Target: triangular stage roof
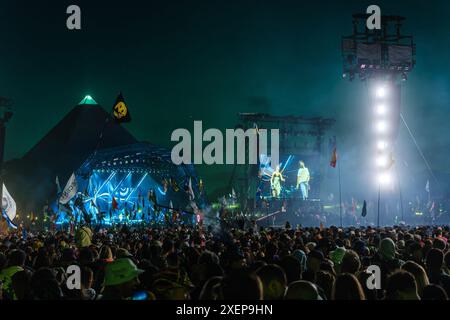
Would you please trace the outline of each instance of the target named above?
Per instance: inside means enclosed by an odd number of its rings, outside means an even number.
[[[138,141],[123,126],[116,124],[110,115],[90,96],[87,96],[57,124],[33,147],[21,159],[9,161],[5,166],[5,183],[18,204],[18,209],[27,211],[36,210],[41,210],[47,200],[52,200],[55,195],[56,187],[55,180],[57,175],[63,189],[72,172],[76,171],[91,154],[97,149],[108,148],[135,143]]]
[[[82,101],[80,101],[79,105],[97,105],[97,102],[89,95],[88,95],[84,97]]]

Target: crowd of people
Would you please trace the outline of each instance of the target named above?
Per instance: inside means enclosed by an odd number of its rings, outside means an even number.
[[[404,226],[378,228],[364,227],[342,229],[337,227],[293,228],[288,223],[282,228],[261,228],[255,224],[244,229],[219,226],[182,226],[163,228],[117,226],[109,229],[92,229],[87,226],[80,226],[71,232],[61,230],[52,232],[13,232],[0,238],[0,300],[383,300],[447,300],[450,295],[450,253],[448,241],[450,234],[449,226],[408,227]],[[366,270],[374,266],[380,268],[379,282]]]

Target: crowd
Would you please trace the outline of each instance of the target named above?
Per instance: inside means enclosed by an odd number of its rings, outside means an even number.
[[[71,233],[66,231],[28,233],[14,232],[0,238],[0,299],[9,300],[248,300],[447,300],[450,294],[450,254],[448,240],[450,235],[449,226],[435,227],[427,226],[419,227],[349,228],[341,229],[337,227],[291,228],[288,223],[283,229],[259,228],[255,224],[244,229],[208,226],[134,229],[126,226],[92,230],[87,226],[79,227]],[[380,284],[366,270],[378,265],[380,272]],[[78,266],[80,271],[79,283],[70,271],[69,266]],[[375,284],[375,288],[366,284]]]

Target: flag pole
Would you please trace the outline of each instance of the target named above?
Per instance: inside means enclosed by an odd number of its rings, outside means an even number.
[[[339,161],[338,166],[338,171],[339,189],[339,202],[340,206],[339,207],[340,221],[340,225],[341,229],[343,227],[342,214],[342,199],[341,182],[341,165]]]
[[[340,224],[341,229],[343,226],[342,207],[342,197],[341,178],[341,161],[338,161],[337,166],[338,164],[338,174],[339,192],[339,208]],[[334,137],[335,143],[335,148],[337,148],[337,141],[336,136]]]
[[[396,172],[398,184],[399,192],[401,216],[402,221],[405,222],[404,217],[403,199],[401,185],[399,177],[398,168],[396,168]]]

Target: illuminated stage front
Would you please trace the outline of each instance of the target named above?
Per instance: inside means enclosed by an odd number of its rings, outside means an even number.
[[[183,165],[177,166],[172,163],[169,150],[146,143],[140,143],[98,151],[89,157],[76,173],[79,193],[78,197],[70,203],[74,214],[79,213],[77,219],[86,214],[95,222],[104,224],[121,223],[139,223],[144,222],[162,224],[180,223],[187,224],[196,223],[198,218],[195,210],[204,206],[204,198],[199,189],[197,176],[192,166]],[[60,215],[59,223],[67,219]],[[191,186],[193,193],[189,192],[189,184]]]

